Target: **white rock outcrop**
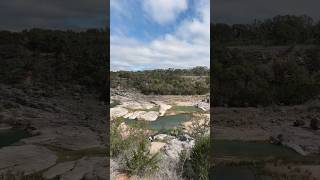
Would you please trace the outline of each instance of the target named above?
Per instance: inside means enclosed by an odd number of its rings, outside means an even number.
[[[43,170],[52,166],[55,164],[58,158],[54,152],[42,146],[32,145],[24,145],[22,146],[12,146],[4,147],[0,149],[0,174],[3,173],[8,172],[6,171],[11,170],[13,172],[24,172],[25,174],[26,175]]]
[[[120,106],[124,108],[135,110],[139,109],[143,109],[143,106],[141,105],[142,104],[136,101],[124,101]]]
[[[110,117],[112,118],[116,118],[121,117],[125,115],[129,112],[127,109],[120,107],[114,107],[116,108],[111,108],[110,111]]]
[[[160,115],[158,116],[164,116],[167,110],[171,109],[173,107],[170,105],[168,105],[164,103],[161,101],[154,101],[155,104],[159,105],[159,111]]]
[[[147,112],[145,111],[134,111],[136,112],[131,112],[124,116],[124,118],[133,119],[139,119],[141,115],[145,114]]]
[[[179,159],[179,155],[183,149],[188,151],[194,146],[195,142],[194,140],[188,141],[181,141],[177,139],[172,139],[162,148],[162,152],[163,150],[165,156],[176,161],[180,160]]]
[[[176,137],[165,134],[160,134],[156,135],[152,138],[156,141],[164,141],[171,140],[175,138]]]
[[[159,142],[151,142],[151,144],[149,148],[150,152],[150,154],[155,154],[159,152],[161,148],[163,148],[166,144],[167,143]]]
[[[158,112],[154,111],[150,111],[148,112],[143,114],[139,116],[140,121],[141,120],[150,121],[154,121],[158,118],[159,114]]]

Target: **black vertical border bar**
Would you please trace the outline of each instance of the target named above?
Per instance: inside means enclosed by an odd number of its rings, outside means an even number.
[[[214,78],[212,77],[213,73],[212,74],[213,68],[213,55],[212,57],[213,51],[213,43],[211,27],[213,14],[213,0],[210,0],[210,28],[209,26],[210,30],[210,141],[209,162],[209,178],[210,180],[213,179],[213,173],[214,161],[213,159],[214,155],[213,151],[214,147],[213,140],[214,139],[213,134],[214,119],[213,114],[214,116],[213,109],[214,106],[213,103],[214,96],[213,91],[214,93],[213,86],[213,80]]]
[[[106,31],[105,38],[106,38],[105,47],[105,53],[106,55],[105,60],[106,62],[105,85],[104,93],[106,93],[105,97],[106,103],[105,101],[106,115],[106,124],[105,122],[106,128],[106,144],[107,144],[106,148],[107,164],[106,168],[107,178],[110,179],[110,0],[105,0],[107,1],[106,20],[106,28],[105,26]]]

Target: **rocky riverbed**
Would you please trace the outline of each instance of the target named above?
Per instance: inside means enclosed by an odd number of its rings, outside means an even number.
[[[320,134],[319,130],[311,126],[311,121],[320,121],[320,100],[314,100],[302,105],[294,106],[283,106],[263,107],[253,108],[255,107],[240,108],[213,107],[212,114],[214,118],[212,123],[211,132],[214,138],[218,141],[225,141],[230,144],[235,148],[237,147],[232,143],[236,142],[241,145],[241,148],[250,149],[253,151],[251,147],[245,147],[247,142],[254,144],[255,142],[267,144],[274,144],[284,148],[289,148],[297,153],[292,157],[282,160],[278,158],[273,162],[272,157],[277,157],[277,154],[270,154],[270,158],[258,159],[252,156],[236,155],[226,158],[216,157],[215,163],[218,167],[222,161],[223,164],[233,162],[234,164],[245,161],[248,165],[253,162],[260,165],[258,169],[268,176],[275,175],[274,177],[286,176],[294,179],[293,174],[297,177],[304,177],[304,179],[320,179],[315,170],[319,168],[320,156]],[[291,169],[296,169],[294,173],[288,173]],[[248,154],[254,154],[257,152],[248,152]],[[262,151],[259,147],[256,151]],[[271,162],[267,165],[263,163]],[[268,178],[265,179],[272,179],[272,177]]]
[[[210,116],[209,113],[209,107],[208,96],[163,96],[143,95],[139,93],[127,91],[123,92],[115,90],[111,90],[111,101],[117,101],[118,104],[110,109],[111,121],[116,121],[119,119],[134,119],[143,122],[153,122],[158,120],[162,117],[167,117],[179,114],[188,114],[191,118],[190,120],[180,124],[184,127],[184,133],[178,136],[158,132],[154,129],[145,133],[147,138],[149,137],[151,141],[149,148],[151,154],[159,153],[161,160],[160,165],[163,169],[157,175],[163,173],[167,175],[162,177],[168,177],[175,178],[173,171],[177,167],[175,167],[179,161],[179,156],[184,149],[187,152],[191,150],[195,143],[195,139],[189,135],[192,131],[191,125],[192,127],[193,116],[197,114],[203,114],[207,120],[195,121],[201,123],[207,123],[208,126]],[[119,164],[120,159],[111,159],[111,169],[112,179],[136,179],[133,177],[129,177],[124,173],[123,173]],[[128,134],[129,125],[124,122],[119,126],[123,138],[127,138],[131,134]],[[175,129],[173,125],[172,129]],[[209,128],[207,130],[209,134]],[[155,175],[151,178],[155,178]]]
[[[4,127],[11,127],[21,129],[29,132],[32,136],[21,140],[9,146],[4,147],[0,149],[0,174],[9,171],[13,173],[28,175],[36,173],[41,173],[43,177],[49,179],[55,177],[60,177],[60,179],[107,179],[106,168],[107,168],[106,149],[106,106],[93,94],[84,92],[80,87],[76,90],[66,90],[62,89],[49,92],[37,87],[23,89],[4,85],[0,85],[0,124]]]

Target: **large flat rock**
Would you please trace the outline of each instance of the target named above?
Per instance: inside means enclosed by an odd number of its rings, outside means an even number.
[[[160,116],[164,116],[167,110],[171,109],[173,107],[170,105],[168,105],[161,101],[152,101],[156,104],[159,105],[159,110]]]
[[[44,147],[35,145],[24,145],[22,146],[10,146],[0,149],[0,173],[3,173],[9,170],[13,171],[14,172],[24,172],[25,175],[30,174],[43,170],[52,166],[56,163],[57,157],[54,152],[51,151]]]
[[[97,133],[93,131],[86,127],[70,126],[62,126],[62,127],[42,129],[40,135],[20,140],[23,142],[27,144],[44,144],[53,145],[61,147],[68,149],[76,150],[85,149],[102,146],[102,142],[101,142]]]
[[[147,121],[154,121],[158,118],[159,114],[158,112],[154,111],[150,111],[148,112],[143,114],[139,116],[139,119]]]
[[[43,173],[43,177],[47,179],[50,179],[55,178],[55,177],[65,173],[73,169],[75,165],[76,161],[70,161],[66,162],[60,163],[51,168],[47,171]]]
[[[65,173],[61,174],[60,177],[61,180],[74,180],[93,179],[97,179],[104,180],[108,179],[107,176],[107,159],[103,157],[84,157],[76,162],[73,168]]]
[[[128,110],[122,107],[114,107],[116,108],[111,108],[110,110],[110,114],[111,118],[114,118],[121,117],[125,115],[129,112]]]

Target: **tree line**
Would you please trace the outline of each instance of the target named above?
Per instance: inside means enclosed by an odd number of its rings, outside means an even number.
[[[196,67],[189,69],[162,69],[139,71],[123,71],[111,72],[111,87],[116,88],[128,89],[133,88],[138,90],[145,94],[170,95],[187,95],[204,94],[209,93],[210,89],[209,83],[210,70],[206,67]]]
[[[272,18],[266,19],[262,21],[256,20],[251,24],[211,24],[211,31],[212,36],[211,43],[215,48],[211,48],[211,53],[212,75],[211,84],[213,96],[213,103],[217,106],[253,106],[282,105],[290,105],[301,104],[313,99],[320,95],[320,22],[316,22],[309,16],[279,15]]]
[[[69,30],[65,31],[59,30],[33,29],[18,32],[0,31],[0,79],[2,83],[14,85],[17,84],[28,84],[32,86],[36,86],[42,84],[58,87],[62,86],[65,87],[76,85],[80,85],[89,89],[93,89],[97,90],[105,88],[107,75],[109,54],[107,45],[109,37],[109,29],[91,29],[79,32]]]
[[[310,17],[306,15],[299,16],[291,15],[279,15],[272,18],[267,19],[263,20],[254,20],[254,22],[250,24],[232,24],[232,25],[221,23],[211,24],[211,32],[213,43],[219,46],[224,45],[251,45],[255,44],[264,45],[277,45],[300,44],[320,44],[320,22],[314,20]]]

